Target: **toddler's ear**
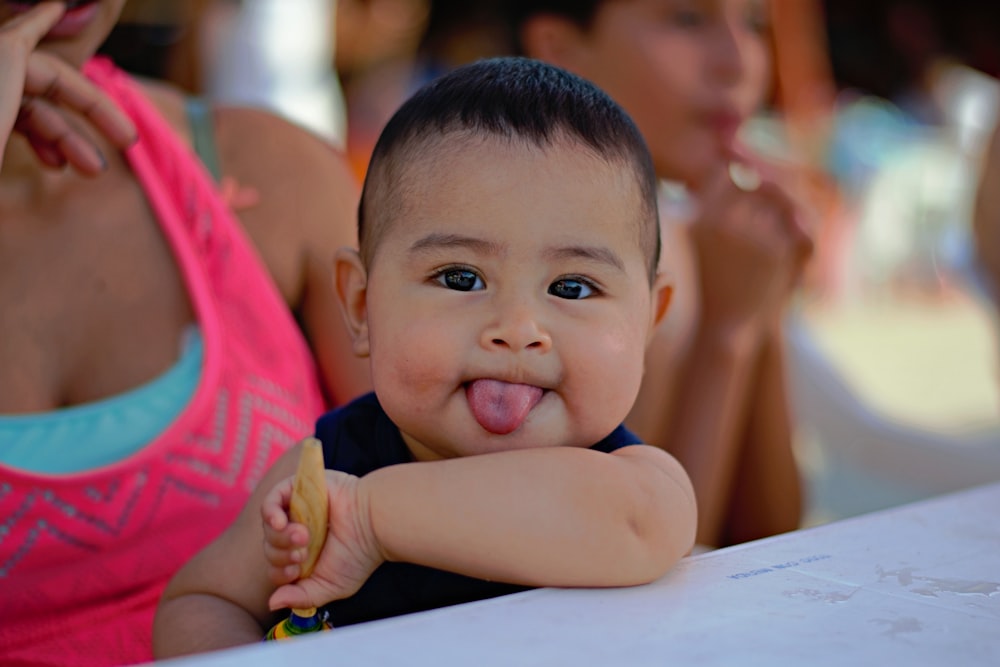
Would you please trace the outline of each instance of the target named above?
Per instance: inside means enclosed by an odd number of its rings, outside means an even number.
[[[665,274],[659,273],[656,278],[653,288],[653,308],[647,342],[651,339],[656,328],[662,322],[668,311],[672,298],[673,292],[673,288]]]
[[[367,283],[367,273],[360,256],[356,250],[349,248],[341,248],[335,253],[334,266],[336,291],[344,318],[352,339],[352,347],[354,354],[360,357],[368,357],[370,349],[368,334],[366,297]]]

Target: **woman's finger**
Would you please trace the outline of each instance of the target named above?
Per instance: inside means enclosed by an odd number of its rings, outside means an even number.
[[[47,166],[56,169],[60,169],[66,166],[67,162],[65,156],[55,147],[37,137],[27,134],[26,137],[33,150],[41,161]]]
[[[0,25],[0,165],[2,165],[3,151],[17,120],[24,94],[25,75],[29,57],[41,39],[58,21],[65,9],[58,3],[44,3],[28,11],[17,15]]]
[[[94,176],[104,171],[107,165],[106,160],[97,148],[81,136],[57,110],[36,98],[24,102],[14,128],[26,136],[33,147],[42,145],[55,150],[62,154],[64,163],[69,165],[84,175]],[[39,154],[39,158],[47,164],[51,164],[45,155]]]
[[[65,12],[65,3],[54,1],[40,2],[35,8],[16,14],[0,26],[0,34],[12,34],[16,32],[26,43],[29,51],[34,49],[44,36],[54,27]]]
[[[79,72],[58,58],[41,53],[35,53],[29,61],[24,86],[26,96],[42,97],[59,106],[63,106],[82,115],[117,148],[125,149],[135,141],[136,131],[134,124],[104,93]]]

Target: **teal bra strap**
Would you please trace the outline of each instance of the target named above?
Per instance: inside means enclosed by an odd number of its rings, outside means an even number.
[[[196,153],[217,182],[221,181],[221,168],[214,133],[213,121],[210,107],[203,97],[187,97],[185,104],[187,116],[192,133],[194,148]]]

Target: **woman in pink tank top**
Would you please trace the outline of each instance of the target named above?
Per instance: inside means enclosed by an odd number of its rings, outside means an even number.
[[[115,398],[162,375],[176,363],[182,333],[195,327],[204,345],[200,371],[193,393],[165,428],[112,462],[56,474],[0,462],[0,665],[112,665],[149,661],[152,617],[163,586],[178,567],[229,524],[269,464],[289,446],[312,431],[313,420],[329,405],[341,403],[368,389],[367,371],[354,360],[334,302],[330,260],[335,247],[353,244],[357,189],[343,158],[313,136],[266,113],[244,109],[216,109],[215,128],[225,187],[219,189],[191,150],[181,95],[167,88],[139,84],[93,53],[116,21],[125,0],[81,0],[63,4],[0,0],[0,260],[0,418],[41,419],[80,407],[99,412]],[[102,444],[85,438],[50,444],[68,457]],[[1,454],[17,443],[0,441]]]

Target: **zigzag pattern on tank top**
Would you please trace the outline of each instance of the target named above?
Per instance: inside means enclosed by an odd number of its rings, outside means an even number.
[[[55,492],[50,484],[33,481],[29,489],[16,482],[4,481],[0,486],[0,553],[10,554],[0,563],[0,581],[17,573],[17,564],[34,549],[54,540],[84,551],[98,552],[109,539],[118,539],[126,526],[131,524],[138,504],[147,518],[160,515],[160,506],[169,489],[182,493],[206,508],[220,507],[220,497],[238,484],[245,493],[252,491],[274,457],[311,430],[311,425],[289,410],[287,401],[291,396],[265,379],[254,376],[235,401],[230,400],[229,390],[220,390],[216,397],[210,432],[193,434],[188,440],[192,447],[182,448],[183,454],[167,453],[165,457],[129,472],[126,477],[106,476],[102,484],[94,483],[73,493]],[[248,442],[253,434],[256,446],[252,460],[247,460]],[[15,535],[22,535],[21,542],[13,548],[5,542]],[[226,417],[232,408],[236,410],[236,418],[231,420]],[[166,463],[167,467],[154,474],[151,469]],[[276,400],[275,391],[285,394],[284,400]],[[232,447],[224,451],[227,440]],[[14,484],[22,486],[16,494]]]

